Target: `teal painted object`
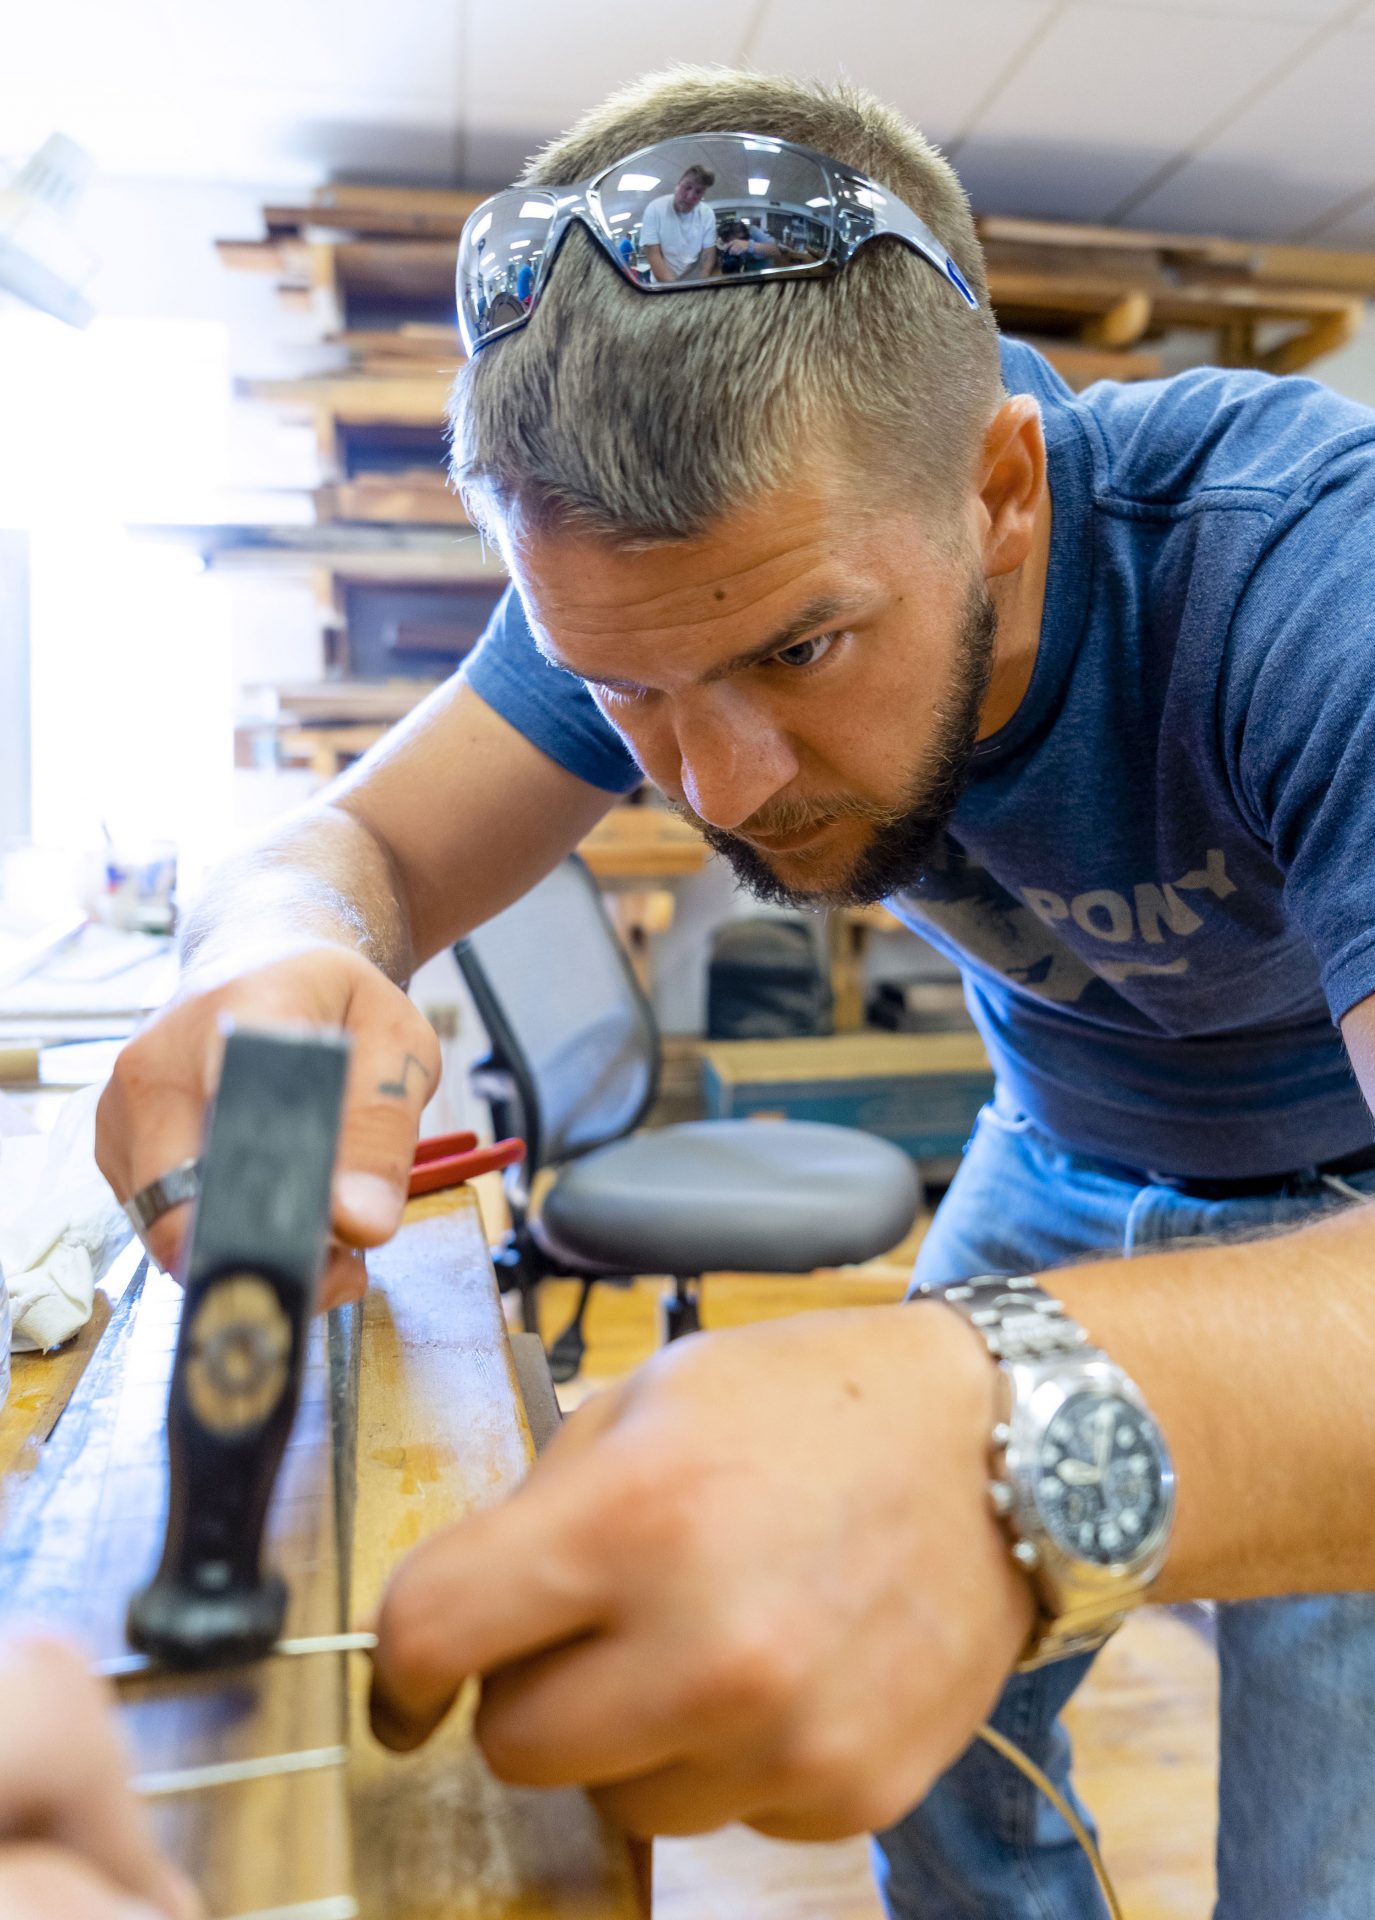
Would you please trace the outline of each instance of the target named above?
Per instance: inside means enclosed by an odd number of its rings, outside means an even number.
[[[920,1161],[960,1154],[982,1105],[992,1096],[993,1076],[977,1045],[939,1045],[946,1037],[862,1035],[824,1040],[710,1045],[704,1051],[702,1065],[705,1110],[710,1118],[782,1117],[790,1120],[823,1122],[863,1129],[892,1141]]]

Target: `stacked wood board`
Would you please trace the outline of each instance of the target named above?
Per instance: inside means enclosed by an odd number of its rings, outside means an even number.
[[[227,266],[273,275],[284,306],[313,315],[321,340],[342,352],[344,368],[315,380],[251,383],[251,396],[315,414],[328,476],[319,506],[325,518],[452,520],[461,512],[437,476],[445,399],[461,354],[453,321],[453,272],[458,235],[480,196],[459,191],[337,186],[320,189],[307,205],[265,207],[263,238],[220,243]],[[1375,254],[989,216],[979,220],[993,303],[1005,331],[1034,339],[1076,387],[1100,378],[1139,379],[1160,372],[1162,342],[1179,331],[1206,335],[1205,356],[1227,365],[1256,365],[1278,373],[1299,371],[1354,338],[1375,285]],[[388,487],[356,452],[360,435],[390,426],[399,433],[429,431],[437,458],[391,473]]]

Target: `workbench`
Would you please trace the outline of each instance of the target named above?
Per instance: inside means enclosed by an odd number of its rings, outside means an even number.
[[[366,1727],[367,1663],[360,1655],[272,1659],[229,1675],[140,1679],[121,1688],[118,1712],[137,1776],[183,1777],[189,1769],[304,1753],[313,1766],[150,1798],[162,1844],[201,1884],[212,1919],[271,1913],[321,1920],[643,1920],[649,1909],[647,1861],[576,1791],[508,1790],[492,1778],[476,1749],[462,1702],[430,1745],[405,1759],[383,1753]],[[352,1620],[371,1616],[391,1567],[419,1538],[509,1491],[528,1470],[534,1446],[474,1197],[467,1187],[412,1203],[400,1235],[369,1259],[371,1286],[365,1303],[316,1321],[299,1412],[270,1521],[273,1559],[292,1583],[288,1635],[325,1634]],[[76,1632],[96,1659],[122,1653],[124,1603],[157,1558],[165,1509],[164,1410],[180,1303],[174,1282],[139,1262],[135,1248],[113,1270],[84,1334],[57,1356],[15,1355],[13,1393],[0,1415],[0,1615]]]

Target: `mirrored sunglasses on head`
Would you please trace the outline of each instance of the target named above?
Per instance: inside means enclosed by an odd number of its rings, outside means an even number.
[[[627,282],[645,294],[697,291],[784,277],[839,272],[860,246],[879,237],[894,237],[929,262],[970,309],[979,303],[963,274],[934,233],[904,204],[865,175],[809,148],[763,135],[730,132],[699,134],[658,142],[607,168],[589,180],[568,187],[512,187],[484,202],[465,224],[459,248],[456,291],[460,331],[468,353],[523,326],[537,302],[572,223],[583,225]]]

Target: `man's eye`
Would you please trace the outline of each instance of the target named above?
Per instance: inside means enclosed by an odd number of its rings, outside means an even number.
[[[772,656],[776,661],[788,667],[806,667],[816,664],[831,648],[836,638],[835,634],[823,634],[800,641]]]

